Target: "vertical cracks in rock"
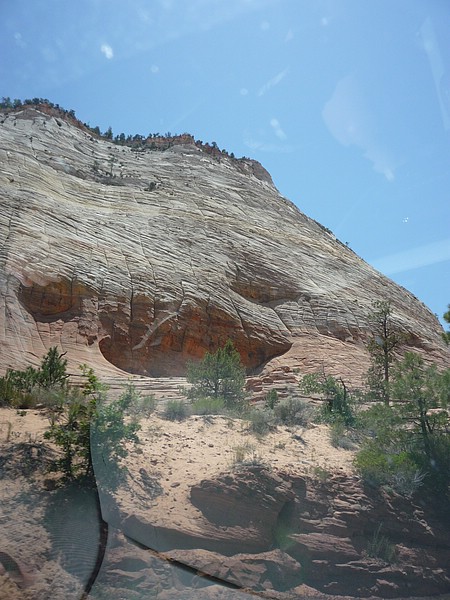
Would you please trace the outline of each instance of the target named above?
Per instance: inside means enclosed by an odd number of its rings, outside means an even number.
[[[243,320],[240,312],[234,300],[230,296],[230,299],[238,317],[240,321],[241,325],[242,328],[248,340],[250,340],[250,338],[247,329]]]
[[[283,319],[280,313],[280,312],[277,311],[276,308],[271,309],[273,310],[281,322],[287,330],[291,333],[292,333],[291,329],[290,328],[287,324]]]

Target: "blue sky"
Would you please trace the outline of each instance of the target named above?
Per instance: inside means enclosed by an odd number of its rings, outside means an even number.
[[[81,120],[117,133],[190,132],[198,139],[217,142],[220,148],[259,160],[271,174],[278,189],[308,215],[329,228],[363,258],[413,293],[441,317],[450,301],[450,48],[450,2],[439,0],[173,0],[0,0],[0,95],[15,98],[45,97],[76,113]]]

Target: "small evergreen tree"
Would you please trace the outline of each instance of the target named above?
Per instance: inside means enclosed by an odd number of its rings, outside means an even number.
[[[69,375],[66,373],[67,363],[67,359],[63,358],[66,353],[59,353],[56,346],[50,348],[48,352],[42,361],[38,379],[40,387],[48,388],[54,386],[64,386]]]
[[[6,373],[4,377],[0,378],[0,404],[17,406],[18,408],[25,407],[29,407],[35,404],[37,394],[35,393],[43,389],[47,390],[50,388],[60,388],[64,386],[68,377],[66,373],[67,360],[63,359],[65,353],[59,354],[57,347],[51,347],[42,360],[40,368],[36,368],[29,366],[24,370],[15,370],[9,369]]]
[[[242,409],[245,401],[245,369],[241,362],[240,355],[229,338],[223,347],[217,349],[215,353],[207,352],[201,361],[187,363],[187,381],[193,385],[188,394],[191,399],[206,397],[211,397],[215,399],[222,399],[226,408],[231,409]]]
[[[450,368],[440,373],[434,365],[427,366],[420,355],[406,351],[404,359],[393,366],[390,386],[391,398],[396,401],[389,405],[377,404],[357,416],[364,440],[355,462],[365,480],[378,485],[387,485],[403,493],[411,494],[424,482],[442,489],[447,489],[450,479],[450,416],[447,409],[450,397]]]
[[[272,411],[279,402],[278,393],[276,389],[272,388],[267,393],[265,397],[265,404],[264,402],[265,408],[271,409]]]
[[[450,392],[450,370],[439,373],[435,365],[426,366],[422,357],[414,352],[406,352],[403,360],[395,367],[392,388],[392,395],[394,399],[401,401],[398,405],[398,412],[407,425],[406,435],[411,436],[411,448],[424,467],[450,478],[450,417],[447,409]],[[443,456],[441,452],[447,447]]]
[[[92,476],[92,465],[90,451],[90,424],[95,408],[95,402],[87,400],[79,390],[71,389],[60,395],[50,414],[50,428],[44,433],[44,437],[52,442],[62,450],[62,457],[55,460],[52,467],[54,471],[61,471],[66,479],[72,479],[81,475]]]
[[[107,402],[106,394],[107,388],[99,381],[92,368],[81,364],[84,381],[81,389],[69,388],[61,394],[59,402],[55,405],[50,417],[51,427],[43,436],[53,442],[62,449],[62,457],[55,461],[53,468],[63,473],[66,479],[81,477],[93,478],[95,473],[98,484],[104,489],[116,489],[123,473],[119,460],[127,456],[127,451],[124,442],[129,441],[137,442],[136,432],[140,429],[137,421],[126,422],[125,418],[135,396],[129,386],[117,401]]]
[[[371,366],[367,375],[367,382],[369,389],[369,396],[377,400],[381,400],[387,405],[389,405],[390,399],[390,380],[391,368],[395,358],[395,353],[399,346],[406,341],[406,337],[393,322],[391,305],[389,301],[374,301],[372,304],[373,309],[368,318],[372,328],[372,336],[367,345],[371,361]]]
[[[134,408],[133,404],[138,397],[135,388],[129,383],[119,398],[108,403],[105,397],[101,396],[97,398],[90,430],[90,456],[98,486],[104,490],[115,490],[122,480],[125,472],[120,462],[129,454],[124,442],[138,442],[137,431],[141,428],[135,417],[130,420],[125,417]]]
[[[300,388],[303,393],[317,393],[324,397],[324,403],[321,412],[321,418],[327,422],[343,421],[345,425],[351,425],[354,420],[354,416],[352,408],[352,399],[346,384],[341,378],[337,379],[324,373],[315,373],[305,375],[300,382]]]

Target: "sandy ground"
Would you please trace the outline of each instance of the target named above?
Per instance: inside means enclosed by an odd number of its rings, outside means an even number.
[[[141,421],[140,444],[130,447],[127,462],[129,472],[128,483],[120,492],[119,503],[123,511],[148,516],[150,522],[174,524],[178,527],[192,529],[201,516],[189,500],[190,486],[203,480],[238,468],[240,460],[261,461],[276,470],[324,478],[333,473],[353,473],[353,451],[334,448],[330,443],[328,428],[324,425],[310,425],[306,427],[280,427],[266,436],[258,437],[250,432],[246,421],[222,416],[192,416],[181,422],[168,421],[155,414]],[[52,547],[52,539],[44,523],[48,508],[58,492],[54,485],[54,475],[49,475],[47,468],[53,452],[44,442],[43,433],[48,427],[48,420],[42,410],[19,411],[2,408],[0,414],[0,600],[81,600],[83,586],[78,579],[67,571]],[[61,505],[61,519],[67,516]],[[14,561],[3,560],[6,554]]]
[[[149,522],[192,530],[201,519],[201,514],[189,501],[189,491],[193,484],[237,468],[242,460],[261,461],[275,469],[309,474],[352,471],[352,452],[333,448],[329,442],[327,427],[323,425],[291,428],[281,427],[261,438],[249,432],[247,421],[221,416],[192,416],[181,422],[168,421],[155,414],[142,420],[139,445],[130,445],[127,466],[129,470],[128,484],[120,490],[119,507],[127,514],[145,515]],[[63,600],[80,597],[80,582],[65,571],[52,550],[52,542],[44,524],[46,511],[56,492],[53,485],[55,476],[48,473],[48,465],[54,451],[44,440],[43,435],[49,424],[44,410],[20,410],[1,408],[0,413],[0,525],[0,551],[13,558],[14,563],[0,568],[0,600]]]
[[[278,426],[275,431],[261,437],[249,432],[248,421],[220,416],[192,416],[181,422],[171,422],[155,416],[149,420],[142,422],[139,445],[131,449],[127,464],[130,474],[130,489],[121,494],[120,505],[126,514],[133,511],[143,514],[151,507],[151,518],[154,523],[184,526],[189,530],[201,515],[190,503],[189,494],[192,485],[238,468],[241,461],[261,462],[276,470],[322,477],[332,473],[352,473],[352,451],[334,448],[329,441],[328,427],[324,425],[312,425],[307,428]],[[142,500],[142,469],[147,475],[161,486],[160,494],[153,499]]]
[[[351,471],[352,452],[335,449],[330,445],[327,428],[323,425],[300,428],[281,427],[261,438],[249,432],[247,421],[221,416],[192,416],[181,422],[166,421],[155,413],[149,417],[141,420],[140,441],[138,445],[130,445],[127,465],[129,472],[127,485],[120,489],[119,506],[124,513],[143,515],[152,523],[192,530],[201,519],[201,513],[190,503],[189,492],[192,485],[201,481],[232,470],[243,460],[261,461],[276,469],[314,474],[316,467],[328,471]],[[64,600],[81,597],[80,582],[64,570],[52,547],[52,540],[43,524],[48,505],[56,492],[53,484],[55,477],[47,472],[48,463],[53,451],[42,437],[49,424],[45,410],[20,410],[1,408],[0,414],[0,551],[13,559],[15,564],[0,563],[0,600]]]
[[[44,525],[48,508],[52,493],[48,489],[52,476],[47,473],[49,457],[46,447],[43,443],[43,434],[48,426],[48,421],[41,411],[18,411],[11,409],[0,409],[0,600],[64,600],[81,597],[82,587],[79,581],[64,570],[52,550],[52,541],[48,531]]]

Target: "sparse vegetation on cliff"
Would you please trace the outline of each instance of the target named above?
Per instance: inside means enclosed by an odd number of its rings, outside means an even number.
[[[400,425],[390,432],[394,446],[406,454],[408,458],[415,466],[416,470],[426,474],[426,478],[435,486],[447,488],[450,478],[450,416],[447,409],[450,396],[450,369],[439,373],[435,366],[426,366],[422,357],[415,353],[407,352],[402,361],[395,366],[391,388],[392,392],[394,416]]]
[[[406,336],[392,325],[392,314],[390,303],[374,303],[376,310],[373,314],[374,336],[369,345],[372,361],[368,379],[369,388],[364,397],[369,401],[374,398],[374,390],[381,391],[377,399],[383,401],[384,407],[377,404],[360,412],[358,417],[359,425],[364,433],[364,440],[357,455],[355,463],[363,477],[372,484],[389,486],[406,495],[412,495],[423,483],[447,491],[450,481],[450,416],[449,412],[450,386],[450,368],[439,372],[435,365],[427,365],[421,355],[411,352],[405,352],[402,360],[393,355],[406,340]]]
[[[449,324],[450,324],[450,305],[448,305],[448,310],[443,316],[444,320]],[[444,331],[443,337],[444,341],[448,344],[450,343],[450,330],[449,330],[445,332]]]
[[[320,411],[320,419],[328,423],[341,422],[348,426],[354,422],[354,400],[351,395],[346,384],[341,378],[337,379],[324,373],[315,373],[304,376],[300,384],[301,390],[305,393],[317,393],[324,397],[324,402]]]
[[[196,139],[190,133],[174,134],[168,131],[164,134],[156,133],[150,133],[146,136],[141,134],[129,134],[121,133],[114,135],[111,125],[103,133],[98,125],[92,126],[79,120],[72,109],[67,110],[45,98],[36,98],[23,100],[4,97],[0,101],[0,110],[7,112],[15,111],[28,107],[33,107],[46,113],[68,119],[76,126],[115,144],[130,147],[136,150],[155,150],[164,151],[175,145],[193,145],[206,154],[218,159],[226,157],[234,161],[250,161],[245,156],[237,160],[233,152],[229,153],[224,149],[220,149],[216,142],[209,143]]]

